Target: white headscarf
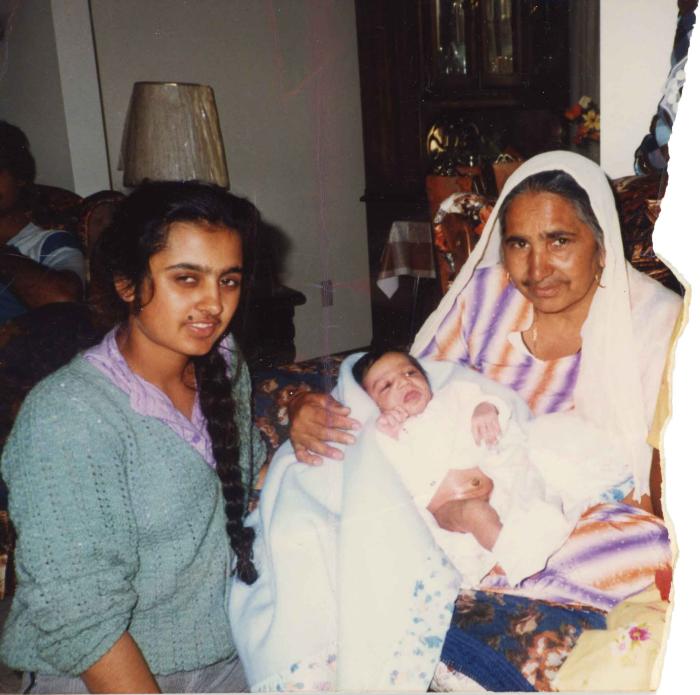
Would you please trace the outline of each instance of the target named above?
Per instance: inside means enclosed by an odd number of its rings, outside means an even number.
[[[574,393],[575,413],[605,430],[624,448],[627,466],[634,476],[636,499],[649,492],[650,448],[646,442],[648,427],[653,415],[672,328],[681,306],[680,298],[659,283],[634,269],[624,258],[619,219],[610,185],[602,169],[590,160],[572,152],[554,151],[536,156],[522,164],[508,179],[477,244],[442,301],[420,330],[412,347],[412,354],[418,354],[426,348],[460,293],[470,281],[476,269],[500,264],[501,230],[498,214],[503,201],[510,191],[527,177],[540,172],[558,170],[568,173],[588,193],[593,210],[604,234],[605,267],[582,330],[582,350],[580,370]]]

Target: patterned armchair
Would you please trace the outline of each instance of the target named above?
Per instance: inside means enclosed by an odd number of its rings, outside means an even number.
[[[0,390],[4,395],[0,408],[0,450],[3,444],[20,403],[27,391],[40,379],[68,360],[75,351],[76,341],[81,345],[94,338],[86,307],[69,304],[52,304],[0,325]],[[111,219],[115,206],[125,196],[115,191],[103,191],[84,198],[64,189],[48,186],[36,185],[34,222],[45,228],[61,229],[77,235],[88,263],[94,241]]]
[[[0,451],[4,445],[22,401],[30,389],[41,379],[71,359],[76,351],[94,342],[97,335],[86,306],[72,303],[61,303],[47,305],[3,324],[0,329]],[[114,208],[123,195],[115,191],[103,191],[84,198],[64,189],[50,186],[34,185],[34,222],[43,227],[68,231],[76,234],[87,259],[91,253],[93,242],[111,218]],[[0,480],[0,597],[12,590],[12,570],[4,572],[6,563],[11,563],[12,531],[7,518],[6,489]]]

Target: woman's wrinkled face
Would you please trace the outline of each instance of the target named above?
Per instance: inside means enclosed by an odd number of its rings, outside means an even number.
[[[240,300],[243,260],[241,236],[236,232],[226,227],[199,222],[176,222],[170,227],[165,248],[153,255],[149,262],[149,277],[143,282],[140,310],[132,312],[130,322],[132,332],[137,332],[142,345],[165,358],[169,355],[188,357],[206,354],[230,323]],[[134,293],[130,287],[116,287],[125,301],[134,302]]]
[[[575,209],[567,199],[556,194],[527,192],[517,196],[512,202],[506,216],[502,239],[504,265],[517,289],[531,302],[537,311],[545,313],[565,312],[583,305],[587,308],[596,290],[604,262],[603,254],[596,241],[594,233],[578,216]]]
[[[400,408],[404,409],[410,417],[423,412],[432,397],[430,386],[423,374],[414,366],[405,354],[394,352],[389,352],[376,361],[368,371],[363,380],[363,386],[382,412]]]

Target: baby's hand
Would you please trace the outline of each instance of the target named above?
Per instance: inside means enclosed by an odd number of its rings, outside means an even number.
[[[408,417],[407,411],[400,406],[382,413],[377,420],[377,428],[382,432],[395,439],[397,439],[402,426],[405,421]]]
[[[498,416],[498,410],[493,404],[486,402],[480,402],[473,411],[471,424],[473,437],[476,444],[479,445],[483,442],[490,448],[494,447],[498,442],[501,435],[501,431]]]

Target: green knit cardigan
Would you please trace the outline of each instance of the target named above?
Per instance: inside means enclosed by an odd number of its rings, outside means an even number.
[[[16,552],[17,589],[0,643],[0,659],[13,669],[50,674],[79,675],[106,653],[127,629],[140,647],[154,675],[201,668],[233,655],[234,649],[225,607],[231,557],[219,478],[199,453],[159,420],[137,414],[129,407],[129,397],[80,356],[39,383],[26,398],[2,455],[1,473],[9,488],[9,513],[18,534]],[[247,485],[254,481],[266,455],[259,433],[252,425],[250,380],[244,363],[233,391],[241,440],[241,456]],[[240,354],[233,353],[234,372]]]

